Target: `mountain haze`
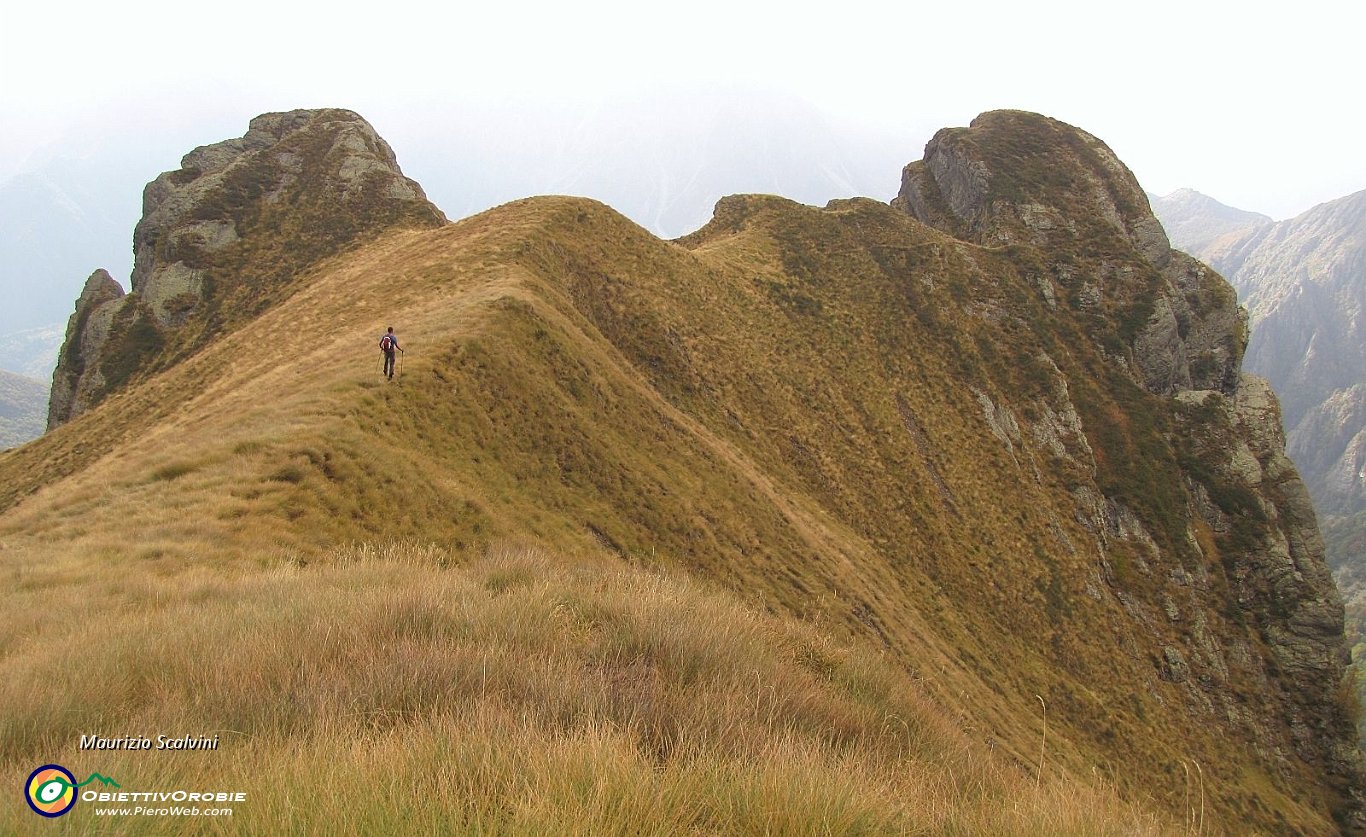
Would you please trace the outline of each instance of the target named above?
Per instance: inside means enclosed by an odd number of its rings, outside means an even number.
[[[4,369],[23,376],[50,383],[64,336],[65,324],[21,330],[0,337],[0,357],[7,359]]]
[[[1283,394],[1287,427],[1293,430],[1308,412],[1334,392],[1366,382],[1366,190],[1314,208],[1293,219],[1253,233],[1210,262],[1230,279],[1246,303],[1255,331],[1249,345],[1249,362],[1262,371]]]
[[[70,314],[71,286],[57,277],[85,275],[100,252],[127,251],[127,230],[114,221],[123,208],[104,191],[86,184],[99,181],[97,174],[88,171],[80,160],[65,158],[39,170],[16,176],[0,184],[0,246],[5,258],[0,271],[0,296],[7,301],[0,313],[0,336],[53,324]]]
[[[386,137],[403,143],[405,171],[418,176],[427,195],[452,217],[463,217],[532,194],[591,194],[662,237],[675,237],[704,225],[717,198],[734,191],[771,192],[811,204],[853,195],[890,196],[896,188],[884,173],[903,164],[906,128],[872,128],[834,122],[815,105],[794,96],[729,87],[620,97],[588,102],[547,101],[533,107],[496,101],[437,108],[405,133]],[[148,175],[213,134],[221,114],[199,120],[179,110],[140,124],[129,138],[90,129],[46,150],[20,173],[0,183],[0,287],[13,302],[0,326],[0,368],[48,381],[59,345],[30,345],[19,332],[56,328],[59,344],[74,301],[93,267],[103,267],[127,288],[133,255],[126,232],[141,218],[141,191]]]
[[[1212,264],[1224,253],[1253,232],[1274,223],[1268,216],[1231,207],[1189,188],[1183,188],[1161,197],[1149,195],[1150,204],[1171,239],[1179,248]]]
[[[885,181],[886,168],[901,165],[902,148],[888,133],[835,124],[810,103],[771,91],[717,90],[676,95],[649,94],[586,105],[534,108],[474,108],[440,128],[449,138],[406,150],[405,166],[422,173],[423,186],[452,218],[467,216],[508,201],[535,194],[591,195],[609,204],[656,235],[671,238],[696,229],[708,220],[717,198],[738,190],[779,194],[807,203],[857,195],[892,195],[895,184]]]
[[[142,180],[127,181],[125,173],[98,169],[98,162],[73,152],[0,182],[0,281],[0,298],[5,301],[0,310],[0,368],[50,384],[65,323],[81,278],[110,253],[130,253],[125,218],[136,209],[136,189]]]
[[[489,792],[436,785],[425,827],[544,828],[587,798],[605,809],[641,804],[613,776],[671,783],[636,824],[663,830],[785,830],[772,819],[747,819],[750,801],[680,783],[706,769],[760,772],[766,817],[821,810],[826,829],[1032,832],[1179,828],[1324,832],[1360,824],[1360,759],[1344,698],[1343,613],[1299,475],[1287,459],[1276,396],[1241,369],[1247,319],[1219,275],[1170,246],[1131,173],[1098,138],[1044,116],[1003,110],[939,133],[909,167],[894,205],[856,197],[820,209],[770,195],[730,196],[691,235],[662,241],[601,202],[571,197],[528,198],[447,225],[349,111],[275,113],[151,185],[130,294],[97,272],[76,309],[57,378],[71,383],[51,432],[0,459],[0,558],[21,578],[3,636],[14,636],[0,707],[93,670],[111,694],[83,710],[75,692],[11,714],[4,771],[70,750],[77,727],[155,718],[244,730],[250,734],[205,769],[250,772],[263,809],[305,824],[284,797],[318,763],[353,764],[334,726],[387,751],[470,745],[507,710],[558,731],[549,750],[590,769],[547,821],[527,812],[544,802],[545,782],[469,815],[464,798]],[[147,654],[143,620],[121,619],[122,608],[166,613],[193,647],[216,648],[241,674],[177,681],[172,663]],[[85,600],[138,678],[78,653],[70,661],[37,653],[75,629],[50,614]],[[393,323],[407,351],[393,383],[380,380],[374,344]],[[520,667],[497,665],[501,649],[558,644]],[[436,667],[477,635],[494,654]],[[252,629],[209,633],[217,613],[250,614]],[[638,597],[687,629],[655,634]],[[319,653],[294,659],[277,625],[300,626],[299,640]],[[501,544],[562,558],[500,563]],[[932,811],[909,806],[929,786],[949,786]],[[507,624],[487,616],[504,601],[531,610]],[[812,791],[774,765],[809,764]],[[359,203],[335,199],[359,164]],[[362,661],[346,650],[382,642],[391,653]],[[311,603],[333,600],[361,613],[354,621]],[[866,797],[836,777],[868,777]]]
[[[42,382],[0,370],[0,449],[12,447],[37,437],[43,432],[45,412],[48,391]]]

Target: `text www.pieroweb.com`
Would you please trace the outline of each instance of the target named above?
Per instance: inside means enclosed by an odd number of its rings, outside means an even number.
[[[234,810],[230,807],[212,808],[201,808],[197,806],[179,806],[153,807],[137,806],[129,808],[110,808],[94,807],[93,812],[94,816],[118,817],[123,816],[168,816],[211,817],[232,816]]]
[[[200,793],[178,791],[170,793],[108,793],[88,792],[82,795],[82,802],[131,802],[148,803],[123,806],[95,806],[92,811],[95,816],[119,817],[124,816],[163,816],[214,817],[233,816],[232,806],[202,805],[198,803],[245,801],[245,793]]]

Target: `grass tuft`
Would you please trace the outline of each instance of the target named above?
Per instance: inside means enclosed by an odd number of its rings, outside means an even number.
[[[139,818],[101,820],[108,833],[176,833],[203,827],[250,831],[416,833],[482,831],[582,833],[886,833],[1000,830],[1097,834],[1154,832],[1159,824],[1116,800],[1111,789],[1042,781],[966,737],[913,681],[875,656],[833,643],[807,625],[756,613],[731,597],[678,576],[632,569],[612,559],[578,559],[508,547],[441,569],[438,549],[417,544],[355,543],[308,565],[288,561],[232,572],[190,566],[167,581],[127,565],[50,562],[27,571],[68,581],[19,591],[0,622],[7,643],[0,667],[0,776],[15,785],[34,764],[53,761],[113,776],[128,790],[213,785],[247,791],[228,823]],[[221,749],[205,753],[77,752],[80,734],[218,734]],[[19,805],[0,808],[0,832],[17,832],[32,824]],[[61,824],[79,831],[94,825],[92,804],[82,803]],[[104,590],[74,618],[49,618],[81,603],[92,584]]]

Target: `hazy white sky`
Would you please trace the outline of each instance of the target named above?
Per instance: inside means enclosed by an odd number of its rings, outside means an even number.
[[[54,1],[0,5],[0,179],[13,174],[73,137],[135,145],[172,141],[179,150],[241,134],[255,113],[299,107],[340,106],[360,111],[394,144],[402,164],[406,138],[426,137],[470,108],[573,114],[575,108],[656,96],[686,106],[692,91],[732,87],[798,98],[820,110],[832,124],[905,137],[905,162],[918,158],[933,129],[969,122],[979,111],[1005,107],[1034,110],[1082,127],[1107,142],[1152,192],[1190,186],[1235,206],[1282,218],[1366,187],[1366,1],[1312,0],[1278,4],[1162,0],[1112,7],[1092,2],[875,3],[858,0],[819,4],[697,0],[685,3],[595,2],[444,4],[413,2],[298,4],[285,1],[73,3]],[[898,172],[889,171],[886,198],[895,191]]]

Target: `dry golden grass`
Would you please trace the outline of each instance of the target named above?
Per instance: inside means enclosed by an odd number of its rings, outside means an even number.
[[[474,820],[451,808],[432,824],[538,831],[572,790],[600,807],[666,804],[656,830],[756,830],[754,817],[826,810],[833,830],[1083,833],[1151,823],[1113,795],[1186,820],[1186,761],[1207,765],[1211,822],[1275,821],[1322,827],[1323,801],[1265,779],[1248,743],[1193,711],[1128,637],[1130,618],[1099,576],[1095,537],[1076,516],[1071,489],[1095,476],[1056,468],[1042,444],[1024,439],[1009,453],[987,427],[974,389],[1020,409],[1034,398],[1013,361],[1039,348],[1025,324],[1001,323],[996,357],[976,340],[982,309],[1024,306],[1025,286],[1003,255],[957,243],[864,200],[821,211],[756,197],[744,228],[708,231],[685,246],[659,241],[601,205],[575,198],[523,201],[435,231],[400,231],[318,266],[290,298],[179,364],[0,461],[0,569],[14,582],[4,601],[2,706],[20,706],[2,729],[12,773],[34,758],[60,758],[89,723],[207,725],[250,734],[235,749],[156,767],[241,779],[269,800],[278,781],[291,793],[261,809],[310,831],[326,829],[298,799],[309,770],[328,768],[340,788],[387,787],[385,801],[348,810],[374,827],[425,830],[382,769],[431,762],[449,740],[500,778]],[[613,569],[547,571],[544,559],[462,566],[489,544],[532,543],[557,556],[612,553]],[[381,382],[375,341],[393,323],[408,350],[399,380]],[[611,789],[561,783],[565,763],[594,763],[613,764]],[[575,831],[628,830],[584,801],[559,812]],[[719,814],[686,789],[742,786]],[[1047,770],[1034,784],[1043,725],[1036,694],[1049,704]],[[515,758],[505,762],[480,731],[496,727]],[[632,596],[655,604],[665,616],[616,607]],[[891,716],[925,728],[890,730]],[[64,648],[44,663],[37,646]],[[394,758],[366,766],[369,751]]]
[[[963,735],[919,686],[880,657],[837,645],[807,625],[757,614],[733,598],[677,576],[632,569],[612,559],[571,558],[518,548],[504,548],[469,562],[433,546],[366,543],[344,548],[304,568],[284,560],[262,568],[228,569],[194,566],[163,576],[133,562],[7,556],[16,584],[0,623],[5,643],[0,669],[0,775],[14,788],[34,765],[51,761],[116,778],[125,790],[212,786],[248,792],[230,819],[96,818],[88,801],[50,825],[15,804],[0,805],[0,832],[125,833],[464,833],[1156,833],[1160,824],[1100,786],[1052,775],[1042,782]],[[219,734],[220,750],[200,753],[77,752],[80,734]]]

